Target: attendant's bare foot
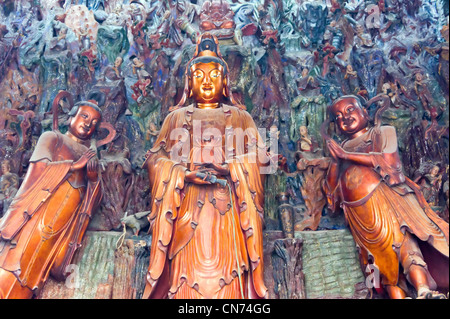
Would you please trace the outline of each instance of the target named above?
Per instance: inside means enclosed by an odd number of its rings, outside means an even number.
[[[433,291],[426,287],[419,288],[417,300],[418,299],[447,299],[447,296],[444,294],[437,291]]]

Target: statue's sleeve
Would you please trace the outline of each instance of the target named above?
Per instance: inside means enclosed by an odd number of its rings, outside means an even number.
[[[37,162],[45,159],[49,161],[53,161],[53,156],[55,153],[55,149],[57,146],[59,140],[56,133],[52,131],[47,131],[42,134],[39,139],[37,143],[34,151],[30,159],[30,162]]]
[[[80,207],[75,220],[71,225],[59,249],[56,253],[56,256],[51,271],[52,276],[56,279],[62,281],[65,279],[68,274],[66,272],[67,266],[71,263],[77,249],[81,247],[85,232],[92,217],[92,214],[99,205],[102,198],[102,186],[101,179],[100,177],[95,181],[88,181],[86,192],[80,205]]]
[[[402,166],[398,151],[398,142],[395,128],[391,126],[384,126],[376,129],[373,139],[374,147],[374,152],[371,153],[373,166],[376,172],[382,177],[384,181],[390,185],[397,185],[405,182],[405,177],[402,171]]]
[[[379,137],[374,137],[375,149],[378,147],[380,152],[373,153],[373,161],[375,169],[391,187],[403,183],[402,187],[407,186],[414,192],[417,200],[423,211],[429,220],[423,218],[423,215],[412,212],[413,216],[410,220],[409,227],[414,229],[413,233],[423,241],[427,241],[436,242],[435,248],[442,252],[444,255],[448,256],[449,229],[449,225],[434,212],[424,198],[419,186],[403,174],[402,167],[398,152],[397,138],[395,128],[390,126],[384,126],[380,128]],[[440,241],[429,234],[436,234],[437,229],[439,234],[436,238],[443,236],[446,243],[443,249],[437,247],[442,247],[436,244]]]
[[[0,230],[1,238],[5,240],[11,240],[22,228],[39,208],[56,190],[67,178],[72,162],[73,161],[62,161],[60,162],[49,162],[43,168],[30,166],[29,170],[21,187],[17,193],[18,194],[13,200],[8,210],[0,223]],[[34,182],[28,184],[28,179],[33,179],[36,178]],[[22,188],[23,184],[27,187]]]
[[[331,212],[336,213],[340,210],[340,206],[341,202],[340,200],[339,185],[339,176],[340,174],[339,165],[336,161],[332,160],[329,165],[328,169],[324,183],[323,188],[326,195],[327,199],[328,208]]]
[[[264,222],[264,180],[260,170],[264,165],[264,161],[254,161],[254,157],[250,154],[246,154],[241,156],[236,156],[233,160],[228,163],[230,168],[230,174],[238,202],[235,203],[240,215],[240,223],[246,239],[248,253],[251,263],[252,285],[259,298],[263,298],[267,296],[267,289],[263,280],[263,237],[262,233]],[[241,120],[243,117],[246,128],[252,128],[256,130],[256,126],[250,115],[244,111],[239,111]],[[258,140],[262,141],[261,136],[258,136]],[[258,147],[264,147],[262,142]]]
[[[147,276],[148,284],[143,298],[147,298],[157,283],[163,272],[166,267],[168,249],[172,239],[174,223],[178,214],[182,199],[181,192],[184,187],[184,183],[186,168],[182,163],[171,159],[169,155],[175,144],[170,135],[172,131],[178,127],[182,127],[178,121],[183,116],[177,117],[178,112],[176,111],[169,114],[162,126],[161,132],[156,141],[153,148],[146,154],[147,158],[144,164],[148,171],[150,179],[151,193],[152,202],[151,205],[151,212],[148,218],[151,225],[152,237],[151,262]]]

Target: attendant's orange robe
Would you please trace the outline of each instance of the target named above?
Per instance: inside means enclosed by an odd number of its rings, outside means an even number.
[[[403,265],[403,271],[407,277],[410,265],[415,264],[423,266],[428,270],[429,279],[433,290],[438,286],[448,289],[449,225],[434,212],[426,202],[417,185],[404,176],[397,149],[397,140],[395,129],[389,126],[370,128],[366,133],[354,139],[343,142],[342,146],[347,152],[364,153],[372,156],[373,168],[351,162],[344,161],[340,163],[339,177],[337,185],[327,185],[328,196],[331,202],[335,200],[339,202],[344,211],[345,216],[356,243],[360,251],[360,256],[364,265],[372,263],[378,267],[383,285],[397,285],[399,281],[400,265]],[[351,191],[362,187],[369,180],[379,180],[370,192],[361,198],[352,198]],[[419,243],[403,248],[406,238],[412,238]],[[408,250],[407,259],[401,260],[399,251],[404,248]]]
[[[207,185],[197,185],[184,182],[187,169],[192,170],[198,149],[193,148],[196,142],[193,138],[194,126],[200,123],[203,130],[207,128],[217,128],[221,134],[221,152],[215,156],[213,161],[219,163],[226,152],[225,145],[226,130],[240,128],[245,131],[248,127],[257,130],[253,120],[247,112],[232,106],[222,105],[219,109],[205,110],[196,108],[192,105],[170,113],[164,122],[159,137],[150,151],[144,166],[148,169],[152,193],[152,211],[149,217],[151,223],[152,245],[146,287],[143,298],[241,298],[240,275],[245,298],[266,298],[267,290],[263,281],[263,238],[262,234],[264,201],[263,192],[263,179],[259,170],[261,163],[252,163],[248,152],[229,163],[230,175],[218,178],[226,179],[232,190],[231,199],[228,187],[223,187],[217,184]],[[177,148],[176,134],[171,136],[176,128],[185,128],[185,138],[189,138],[191,143],[184,160],[179,161],[170,156]],[[259,138],[257,148],[262,150],[264,146]]]
[[[14,292],[15,280],[19,283],[21,287],[34,291],[41,287],[51,272],[58,279],[64,279],[65,268],[70,262],[84,235],[92,210],[99,202],[101,198],[101,190],[100,181],[94,182],[87,182],[84,171],[70,172],[70,168],[73,162],[77,161],[88,148],[74,141],[70,138],[58,132],[46,132],[40,137],[30,161],[32,163],[46,161],[44,166],[30,168],[17,194],[0,223],[0,270],[12,273],[14,277],[3,278],[6,274],[0,275],[0,298],[25,298],[20,292]]]

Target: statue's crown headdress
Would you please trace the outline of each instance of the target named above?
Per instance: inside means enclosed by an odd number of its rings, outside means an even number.
[[[245,106],[238,104],[234,99],[231,93],[229,77],[229,70],[228,66],[226,62],[223,58],[220,51],[218,38],[213,35],[209,33],[205,33],[198,39],[195,52],[192,58],[188,63],[186,68],[185,77],[185,86],[184,91],[179,103],[175,106],[169,110],[172,111],[182,107],[185,103],[187,99],[189,92],[189,81],[191,69],[192,66],[198,63],[205,63],[214,62],[218,63],[223,66],[224,70],[224,77],[226,80],[226,88],[225,86],[226,95],[230,100],[232,104],[237,106],[242,109],[245,109]]]

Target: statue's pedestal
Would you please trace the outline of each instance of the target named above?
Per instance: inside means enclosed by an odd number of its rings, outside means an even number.
[[[282,231],[270,231],[264,233],[264,248],[265,282],[269,289],[269,298],[274,299],[296,298],[303,299],[365,299],[369,292],[365,285],[365,279],[360,267],[357,249],[351,233],[346,229],[340,230],[314,231],[295,231],[295,239],[283,239]]]
[[[44,299],[140,299],[145,285],[145,278],[149,261],[149,251],[140,240],[126,239],[120,249],[116,249],[117,243],[121,236],[121,232],[111,232],[94,231],[86,233],[83,245],[74,257],[71,275],[63,282],[57,282],[50,277],[37,298]]]
[[[358,256],[354,241],[349,231],[345,230],[295,232],[295,239],[284,239],[281,231],[268,231],[264,233],[264,248],[265,282],[269,290],[269,298],[274,299],[365,298],[368,292],[364,285],[364,277],[359,266]],[[149,261],[149,249],[143,245],[144,242],[138,239],[126,239],[120,249],[115,249],[121,234],[120,232],[111,232],[91,231],[86,233],[82,247],[73,260],[72,273],[65,282],[57,282],[50,277],[37,298],[47,299],[140,299],[145,285],[145,278]]]
[[[306,299],[365,299],[369,292],[365,285],[365,279],[360,266],[357,248],[349,230],[343,228],[343,230],[300,232],[295,232],[295,237],[303,240],[303,251],[302,255],[303,263],[303,270],[305,277]]]

